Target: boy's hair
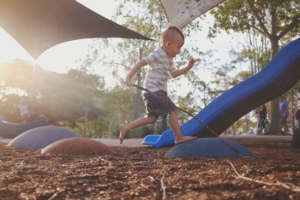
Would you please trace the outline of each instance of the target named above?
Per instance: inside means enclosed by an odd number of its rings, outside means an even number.
[[[163,38],[168,30],[173,30],[180,34],[184,42],[184,38],[185,39],[183,34],[179,28],[175,26],[170,24],[165,30],[165,31],[162,32],[160,40],[161,40],[161,44],[163,42]]]

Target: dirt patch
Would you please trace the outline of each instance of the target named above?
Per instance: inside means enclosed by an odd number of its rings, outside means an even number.
[[[253,152],[257,156],[234,159],[209,159],[205,158],[173,159],[168,159],[164,157],[170,148],[161,148],[157,149],[147,148],[112,147],[118,155],[101,156],[96,154],[87,156],[42,155],[39,151],[33,151],[21,150],[7,147],[5,143],[0,143],[0,199],[120,199],[223,199],[300,199],[300,149],[292,149],[289,143],[255,142],[257,143],[240,143]],[[237,172],[242,177],[238,178]]]

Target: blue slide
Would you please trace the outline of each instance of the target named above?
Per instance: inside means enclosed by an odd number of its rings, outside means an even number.
[[[265,103],[278,97],[286,92],[296,84],[300,78],[300,39],[296,39],[281,49],[267,66],[257,74],[242,82],[233,87],[221,95],[209,104],[196,115],[199,119],[214,131],[220,135],[223,132],[232,124],[244,115],[252,110]],[[210,131],[193,118],[180,126],[183,135],[189,136],[208,137],[215,137]],[[144,138],[143,144],[147,145],[151,145],[155,148],[172,145],[174,145],[174,136],[172,130],[168,130],[159,135],[149,135]]]

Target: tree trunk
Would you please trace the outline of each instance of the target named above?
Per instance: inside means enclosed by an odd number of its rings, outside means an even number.
[[[279,99],[277,98],[273,100],[272,99],[270,106],[270,123],[269,130],[265,133],[268,135],[281,135],[281,127],[280,120],[279,103]]]
[[[250,131],[249,130],[249,113],[247,113],[246,116],[246,132]]]
[[[272,99],[270,106],[270,124],[269,129],[266,133],[266,135],[281,135],[281,129],[280,118],[279,103],[279,99],[277,98],[273,100]],[[272,58],[275,56],[279,49],[278,40],[276,36],[275,35],[272,39],[271,37],[271,42]]]
[[[87,136],[86,132],[87,134],[86,130],[87,122],[88,113],[89,109],[88,108],[84,108],[84,137],[88,137]]]
[[[98,117],[94,120],[94,131],[93,131],[93,137],[99,137],[99,136],[96,135],[97,134],[97,126],[98,126],[98,121],[99,121],[99,118]],[[101,137],[101,136],[100,137]]]

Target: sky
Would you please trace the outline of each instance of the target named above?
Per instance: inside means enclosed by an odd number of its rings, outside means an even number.
[[[33,63],[35,62],[42,67],[47,70],[56,71],[54,72],[63,73],[67,72],[68,67],[76,66],[75,61],[85,57],[89,44],[91,44],[93,40],[91,39],[86,39],[73,41],[60,44],[53,47],[44,52],[36,61],[28,54],[24,48],[20,45],[4,30],[0,26],[0,64],[4,62],[10,62],[14,59],[19,58],[23,60],[29,61]],[[212,41],[206,39],[208,24],[210,20],[201,22],[204,29],[195,35],[195,37],[199,38],[199,47],[201,51],[205,51],[211,49],[218,49],[219,55],[215,55],[220,58],[222,55],[223,59],[228,58],[227,52],[229,47],[232,43],[231,39],[226,34],[222,34]],[[105,17],[110,19],[117,5],[116,1],[98,0],[78,0],[78,1],[92,10]],[[105,2],[105,7],[103,6],[103,2]]]

